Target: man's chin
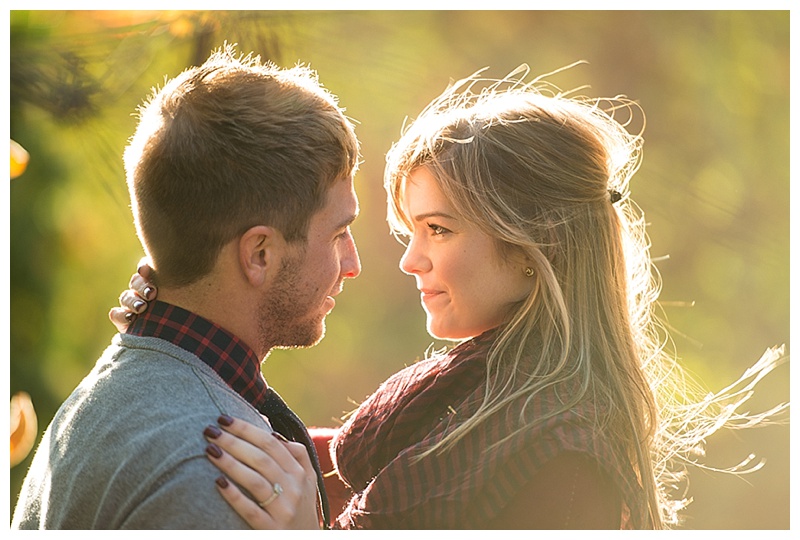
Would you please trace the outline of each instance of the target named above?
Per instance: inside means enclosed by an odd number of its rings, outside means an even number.
[[[324,318],[321,322],[311,327],[311,325],[307,328],[296,328],[292,335],[287,337],[283,342],[275,346],[275,348],[282,349],[298,349],[309,348],[315,346],[324,338],[326,330]]]

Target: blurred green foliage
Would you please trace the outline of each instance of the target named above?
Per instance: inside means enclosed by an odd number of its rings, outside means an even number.
[[[641,103],[647,115],[644,164],[632,183],[633,196],[647,213],[654,253],[664,280],[662,298],[678,354],[708,387],[717,391],[757,359],[766,347],[789,340],[789,11],[565,11],[387,11],[173,12],[11,11],[10,16],[10,132],[32,156],[26,173],[10,183],[10,391],[30,392],[43,430],[58,406],[91,367],[115,331],[106,316],[142,255],[132,224],[120,153],[136,124],[132,113],[151,88],[196,62],[227,40],[287,67],[301,61],[312,66],[357,122],[365,160],[356,181],[363,212],[353,229],[363,261],[363,276],[347,284],[328,320],[328,337],[314,349],[273,352],[265,364],[265,376],[309,425],[333,425],[390,374],[420,357],[431,342],[413,282],[396,268],[402,248],[389,237],[382,186],[383,157],[407,116],[412,117],[451,81],[488,66],[488,76],[502,77],[524,61],[536,76],[584,59],[588,62],[549,79],[565,90],[590,85],[581,92],[593,96],[627,95]],[[752,452],[768,460],[764,469],[743,479],[698,471],[691,479],[687,529],[785,529],[789,527],[789,430],[787,425],[720,435],[709,441],[707,464],[730,467]],[[790,399],[787,367],[764,382],[755,407]],[[10,472],[11,508],[31,457]]]

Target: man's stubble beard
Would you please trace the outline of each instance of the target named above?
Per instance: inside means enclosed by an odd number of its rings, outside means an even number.
[[[297,295],[302,269],[305,264],[305,249],[295,256],[285,257],[281,262],[281,266],[271,287],[262,297],[259,307],[259,335],[263,350],[268,351],[273,348],[302,348],[314,346],[321,340],[325,333],[325,315],[318,306],[310,306],[307,299]],[[309,319],[309,314],[315,311],[315,315]]]

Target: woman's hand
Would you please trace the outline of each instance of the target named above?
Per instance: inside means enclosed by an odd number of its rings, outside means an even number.
[[[245,421],[224,415],[217,420],[223,429],[216,426],[208,426],[204,432],[209,444],[206,450],[209,458],[225,475],[217,479],[217,486],[222,496],[243,519],[254,529],[319,529],[317,478],[304,444],[287,441],[282,435],[259,428]],[[246,496],[239,486],[251,495]]]
[[[139,263],[137,273],[133,274],[129,283],[129,289],[123,292],[119,298],[120,307],[112,308],[109,313],[109,318],[120,333],[125,333],[129,325],[136,319],[137,315],[145,311],[148,306],[147,302],[154,300],[158,294],[156,288],[152,281],[152,268],[148,265],[148,258],[142,258]]]

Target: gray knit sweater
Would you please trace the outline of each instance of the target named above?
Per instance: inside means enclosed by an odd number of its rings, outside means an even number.
[[[190,353],[159,338],[116,335],[93,369],[61,406],[43,436],[21,490],[12,523],[12,529],[239,529],[248,527],[218,493],[214,481],[222,473],[212,465],[205,453],[203,430],[223,413],[260,425],[269,426],[260,414],[234,391],[207,365]]]

